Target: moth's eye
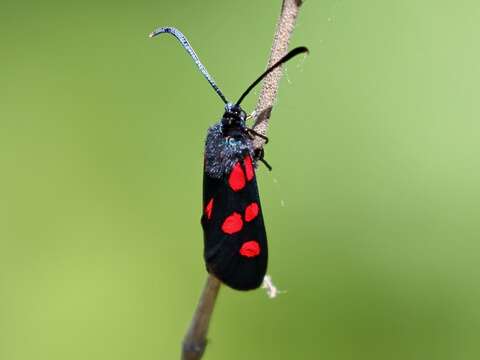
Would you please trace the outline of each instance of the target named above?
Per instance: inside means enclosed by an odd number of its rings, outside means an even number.
[[[231,136],[228,140],[228,142],[231,146],[232,145],[235,143],[235,139],[232,137]]]

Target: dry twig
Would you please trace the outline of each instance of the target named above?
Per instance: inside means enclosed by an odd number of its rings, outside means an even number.
[[[201,359],[206,347],[207,342],[206,338],[210,319],[213,311],[218,292],[220,288],[220,281],[213,276],[209,274],[198,304],[194,314],[189,328],[183,341],[182,356],[182,360],[196,360]],[[281,13],[278,21],[271,53],[268,64],[268,68],[284,56],[287,52],[288,46],[302,0],[283,0],[282,5]],[[268,128],[268,123],[276,96],[280,80],[282,76],[282,71],[280,67],[270,73],[263,81],[263,86],[254,112],[258,115],[254,126],[254,130],[265,136]],[[260,137],[256,137],[254,141],[254,147],[257,149],[263,147],[264,141]]]
[[[287,53],[289,41],[294,28],[296,19],[302,0],[283,0],[281,13],[278,21],[269,61],[267,67],[271,66]],[[270,116],[278,90],[280,80],[283,73],[281,66],[271,72],[263,81],[263,87],[257,102],[255,111],[257,118],[254,127],[255,131],[265,136],[267,132]],[[254,148],[257,149],[263,147],[265,141],[260,137],[256,137],[254,141]]]

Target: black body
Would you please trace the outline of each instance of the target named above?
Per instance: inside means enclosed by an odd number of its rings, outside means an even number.
[[[237,106],[227,104],[226,111],[221,121],[209,129],[206,141],[205,162],[203,188],[203,213],[201,221],[204,232],[204,254],[207,270],[229,286],[239,290],[248,290],[257,288],[261,285],[267,268],[268,255],[267,240],[255,174],[255,167],[250,136],[245,125],[245,113]],[[239,214],[241,218],[242,229],[232,234],[225,233],[222,229],[222,225],[227,217],[234,213]],[[232,169],[236,166],[236,174],[243,174],[245,185],[240,189],[233,189],[229,182],[232,175]],[[258,242],[259,254],[252,256],[242,255],[242,245],[252,241]],[[258,204],[258,214],[252,219],[246,218],[246,210],[250,204]],[[208,210],[208,203],[213,200],[212,206]]]

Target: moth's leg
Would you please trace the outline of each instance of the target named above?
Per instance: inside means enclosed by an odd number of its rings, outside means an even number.
[[[255,109],[252,113],[247,116],[246,120],[255,119],[256,119],[257,115],[257,111]]]
[[[257,132],[251,128],[246,128],[247,133],[248,133],[250,138],[253,140],[252,135],[262,138],[264,141],[265,139],[265,145],[269,142],[269,138],[264,135],[261,134]]]
[[[264,158],[264,149],[262,148],[260,148],[255,150],[254,155],[256,161],[260,161],[267,167],[269,171],[272,171],[272,167],[271,166]]]

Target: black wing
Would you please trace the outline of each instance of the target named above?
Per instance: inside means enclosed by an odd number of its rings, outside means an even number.
[[[257,185],[251,158],[248,154],[235,164],[230,172],[219,179],[213,178],[204,173],[203,196],[204,211],[201,220],[204,233],[204,254],[207,270],[227,285],[238,290],[249,290],[257,288],[261,285],[267,268],[268,252],[266,234]]]

